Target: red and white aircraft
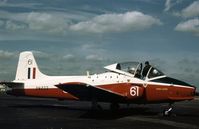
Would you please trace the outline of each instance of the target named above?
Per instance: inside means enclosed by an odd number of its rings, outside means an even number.
[[[160,71],[154,67],[150,66],[145,73],[145,77],[143,77],[143,72],[142,63],[134,62],[117,63],[104,67],[108,71],[104,73],[91,75],[90,76],[88,72],[86,76],[48,76],[40,72],[32,52],[27,51],[20,54],[15,80],[11,82],[0,82],[7,86],[7,94],[11,95],[20,96],[42,97],[51,98],[55,98],[61,100],[70,100],[91,101],[93,108],[97,108],[100,106],[96,102],[107,102],[111,103],[110,106],[111,109],[115,109],[119,108],[119,103],[134,104],[161,103],[169,103],[169,108],[163,112],[165,115],[169,114],[172,109],[171,104],[178,101],[190,100],[194,99],[196,91],[196,87],[184,82],[168,77]]]

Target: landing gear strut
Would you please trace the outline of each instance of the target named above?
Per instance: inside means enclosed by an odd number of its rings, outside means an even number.
[[[164,109],[163,114],[163,116],[171,116],[172,115],[172,111],[173,109],[172,104],[169,104],[168,108]]]

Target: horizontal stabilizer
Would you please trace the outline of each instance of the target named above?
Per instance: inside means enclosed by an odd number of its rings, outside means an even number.
[[[0,84],[6,86],[10,88],[23,88],[24,87],[24,83],[12,82],[0,82]]]
[[[100,88],[95,86],[96,87],[82,83],[65,83],[63,84],[55,85],[59,88],[63,90],[80,99],[81,100],[90,101],[95,100],[105,102],[120,102],[124,100],[125,100],[125,96],[122,95],[111,91],[109,91],[105,89]]]

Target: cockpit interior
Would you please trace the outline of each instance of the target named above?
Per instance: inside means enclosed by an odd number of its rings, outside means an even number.
[[[152,66],[150,66],[150,68],[145,71],[147,73],[144,77],[143,71],[144,72],[144,68],[142,64],[143,63],[135,62],[126,62],[122,63],[117,63],[116,68],[118,70],[120,70],[126,73],[133,75],[135,77],[143,79],[147,78],[148,79],[156,78],[158,77],[165,76],[165,74],[156,68]]]

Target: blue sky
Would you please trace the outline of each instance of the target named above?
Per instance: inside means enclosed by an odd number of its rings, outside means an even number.
[[[71,0],[55,0],[51,1],[47,0],[0,0],[0,80],[14,80],[15,73],[19,52],[29,50],[34,52],[35,56],[42,71],[47,74],[54,75],[86,74],[87,69],[93,73],[103,71],[102,66],[117,62],[128,61],[142,61],[149,60],[154,65],[158,67],[168,75],[188,82],[197,86],[199,86],[199,34],[199,0],[81,0],[77,1]]]

